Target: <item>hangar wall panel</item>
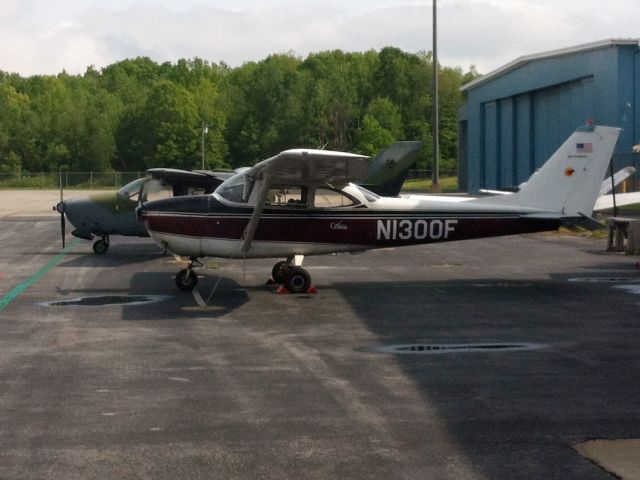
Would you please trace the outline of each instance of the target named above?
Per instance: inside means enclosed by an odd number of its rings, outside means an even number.
[[[593,84],[591,80],[586,79],[482,104],[483,118],[481,130],[483,148],[480,160],[480,170],[482,183],[487,188],[501,188],[518,185],[527,179],[533,171],[541,166],[576,128],[593,116],[591,88]]]
[[[623,41],[592,49],[582,50],[558,56],[540,57],[506,70],[467,90],[467,102],[464,108],[464,145],[460,149],[464,156],[465,173],[460,175],[460,185],[472,193],[481,188],[502,188],[517,185],[527,180],[532,173],[543,164],[577,127],[592,119],[596,124],[618,126],[624,129],[619,140],[615,159],[625,155],[624,163],[614,161],[614,167],[628,165],[632,146],[640,142],[640,49],[635,45]],[[640,157],[636,154],[633,163]]]
[[[512,98],[509,98],[499,101],[500,110],[499,141],[500,161],[498,167],[498,174],[496,180],[499,185],[513,185],[515,180],[513,176],[514,170],[514,135],[515,129],[513,128],[514,122],[514,102]]]
[[[484,113],[483,126],[484,124],[484,142],[481,163],[481,177],[485,184],[493,184],[495,181],[500,161],[500,154],[498,146],[498,126],[499,122],[497,102],[489,102],[485,104],[483,109]],[[492,162],[490,159],[496,159]]]

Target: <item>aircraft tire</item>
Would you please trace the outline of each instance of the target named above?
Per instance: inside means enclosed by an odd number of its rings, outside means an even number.
[[[189,291],[193,290],[196,286],[198,282],[197,276],[195,272],[184,269],[177,273],[175,280],[177,287],[184,291]]]
[[[281,285],[285,283],[286,276],[289,269],[289,263],[285,261],[278,261],[274,266],[272,270],[272,278],[277,284]]]
[[[311,277],[308,271],[300,267],[294,266],[287,273],[285,280],[284,285],[291,293],[306,293],[309,289],[311,285]]]
[[[109,245],[105,240],[101,239],[93,243],[93,249],[95,254],[100,255],[104,254],[108,251]]]

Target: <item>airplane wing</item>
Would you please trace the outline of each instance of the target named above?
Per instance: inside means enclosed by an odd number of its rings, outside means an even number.
[[[328,184],[336,188],[341,188],[349,183],[362,181],[367,175],[369,157],[350,153],[323,150],[305,149],[292,149],[280,153],[255,165],[245,172],[248,177],[259,179],[268,176],[271,184],[320,185]]]
[[[187,195],[189,192],[189,188],[200,188],[204,189],[205,193],[210,193],[226,179],[234,175],[234,171],[191,171],[168,168],[153,168],[146,171],[153,178],[161,181],[172,186],[175,196]]]
[[[614,174],[613,179],[613,185],[614,187],[635,173],[636,169],[632,166],[628,166],[623,168]],[[602,182],[600,190],[600,195],[604,195],[608,193],[612,190],[612,181],[611,177],[608,177]]]
[[[336,188],[341,188],[349,183],[360,181],[367,176],[369,157],[350,153],[323,150],[303,149],[295,149],[282,152],[275,156],[261,162],[252,167],[244,173],[248,177],[262,180],[258,196],[258,202],[245,229],[240,251],[245,253],[249,250],[261,216],[269,189],[273,185],[330,185]]]
[[[621,193],[615,195],[615,202],[617,207],[634,204],[640,203],[640,192],[632,192],[628,193]],[[594,210],[599,211],[611,209],[613,208],[613,194],[608,194],[599,196],[595,204]]]

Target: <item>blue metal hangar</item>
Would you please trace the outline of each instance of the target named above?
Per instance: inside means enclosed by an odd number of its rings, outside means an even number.
[[[617,126],[623,128],[613,160],[615,169],[628,165],[636,165],[639,155],[631,153],[633,146],[640,142],[640,48],[639,40],[611,39],[574,47],[521,57],[506,65],[461,87],[468,101],[459,110],[459,184],[461,189],[475,194],[479,188],[498,189],[519,185],[544,163],[575,129],[590,119],[597,125]]]

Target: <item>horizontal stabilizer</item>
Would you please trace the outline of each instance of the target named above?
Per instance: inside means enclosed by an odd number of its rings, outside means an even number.
[[[563,226],[570,228],[583,228],[589,230],[599,230],[607,227],[594,218],[589,216],[581,215],[580,217],[576,217],[568,218],[563,221]]]

